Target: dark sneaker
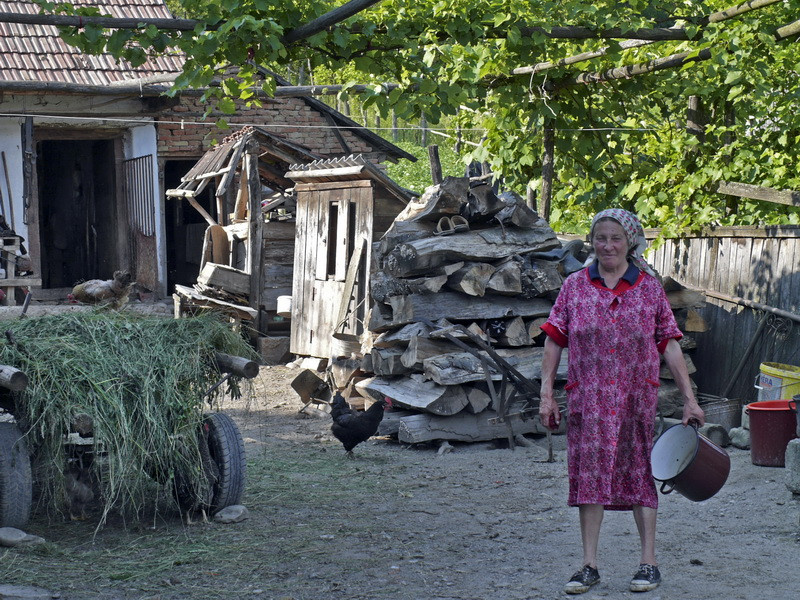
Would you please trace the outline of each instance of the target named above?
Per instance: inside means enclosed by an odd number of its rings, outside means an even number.
[[[645,592],[655,589],[661,582],[661,577],[660,572],[657,566],[648,564],[640,564],[638,570],[633,577],[630,584],[630,590],[634,592]]]
[[[591,587],[599,582],[600,578],[598,570],[586,564],[582,569],[576,572],[565,586],[564,591],[568,594],[581,594],[587,592]]]

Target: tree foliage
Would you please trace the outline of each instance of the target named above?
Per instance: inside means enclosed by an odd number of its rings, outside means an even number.
[[[208,100],[232,111],[234,99],[254,102],[255,64],[275,68],[298,59],[349,75],[354,83],[374,83],[360,98],[386,116],[392,110],[405,119],[424,113],[430,123],[447,122],[482,131],[482,143],[472,157],[489,163],[521,194],[528,181],[539,181],[544,128],[555,129],[555,175],[551,222],[558,229],[579,230],[594,211],[613,205],[635,210],[647,225],[663,225],[670,233],[714,225],[800,223],[798,208],[723,197],[712,190],[722,180],[800,191],[797,163],[800,138],[800,54],[797,37],[776,41],[775,30],[798,19],[800,0],[781,0],[720,22],[707,23],[703,17],[735,5],[731,0],[670,0],[663,2],[600,0],[590,3],[573,0],[385,0],[316,35],[289,45],[281,41],[285,33],[343,3],[338,0],[175,0],[199,23],[193,32],[160,31],[151,27],[134,31],[85,29],[64,34],[86,51],[109,51],[134,62],[143,60],[144,53],[177,48],[187,55],[186,67],[175,88],[209,86],[224,66],[241,66],[242,81],[225,80],[207,93]],[[598,31],[683,27],[688,39],[628,47],[619,39],[553,39],[547,32],[564,25]],[[691,53],[681,67],[601,83],[575,84],[575,75],[648,62],[680,52]],[[606,47],[605,55],[590,60],[515,76],[513,69],[557,60]],[[704,127],[699,135],[687,130],[687,107],[690,96],[699,96]],[[389,92],[381,82],[400,84]],[[48,10],[61,10],[42,0]],[[269,93],[271,82],[260,84]]]

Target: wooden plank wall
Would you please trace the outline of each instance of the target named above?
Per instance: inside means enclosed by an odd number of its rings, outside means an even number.
[[[800,226],[761,228],[720,228],[702,236],[668,240],[646,257],[661,275],[670,276],[688,285],[748,300],[800,315]],[[697,339],[698,347],[692,357],[698,369],[694,378],[701,392],[719,396],[726,388],[762,320],[769,317],[767,313],[724,300],[707,296],[706,305],[699,311],[709,326],[708,332],[691,334]],[[800,323],[786,319],[778,320],[771,318],[756,340],[754,349],[728,395],[747,403],[758,399],[754,383],[764,361],[800,366]],[[652,239],[658,232],[650,229],[646,235]]]
[[[262,271],[261,275],[262,287],[262,304],[264,309],[269,312],[275,312],[277,308],[277,296],[292,295],[292,281],[295,244],[295,223],[288,221],[271,221],[263,224],[262,229],[263,244],[262,251]]]

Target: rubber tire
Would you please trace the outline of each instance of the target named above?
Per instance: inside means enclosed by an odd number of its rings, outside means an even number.
[[[0,526],[22,529],[27,525],[31,512],[33,487],[30,456],[28,449],[23,436],[16,424],[4,422],[0,424]]]
[[[244,442],[239,430],[234,421],[226,414],[217,412],[206,415],[203,422],[203,426],[206,430],[208,435],[208,444],[211,457],[219,471],[219,478],[213,489],[212,498],[209,510],[210,514],[214,514],[223,508],[240,503],[244,492],[246,477],[246,462]]]

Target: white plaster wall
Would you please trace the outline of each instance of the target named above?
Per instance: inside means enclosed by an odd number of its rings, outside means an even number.
[[[157,146],[157,132],[154,124],[151,122],[146,124],[131,127],[125,137],[124,149],[125,159],[131,159],[149,155],[153,156],[152,166],[153,170],[152,178],[155,215],[157,258],[157,279],[159,283],[159,289],[155,290],[160,297],[166,296],[166,237],[164,213],[164,200],[161,196],[159,180]]]
[[[0,193],[2,197],[2,211],[8,224],[19,235],[28,239],[28,227],[24,222],[23,203],[23,177],[22,142],[21,129],[22,119],[16,118],[0,118],[0,149],[5,155],[8,177],[8,181],[2,161],[0,159]],[[13,205],[14,222],[12,223],[9,204],[9,185],[11,189],[10,194]]]

